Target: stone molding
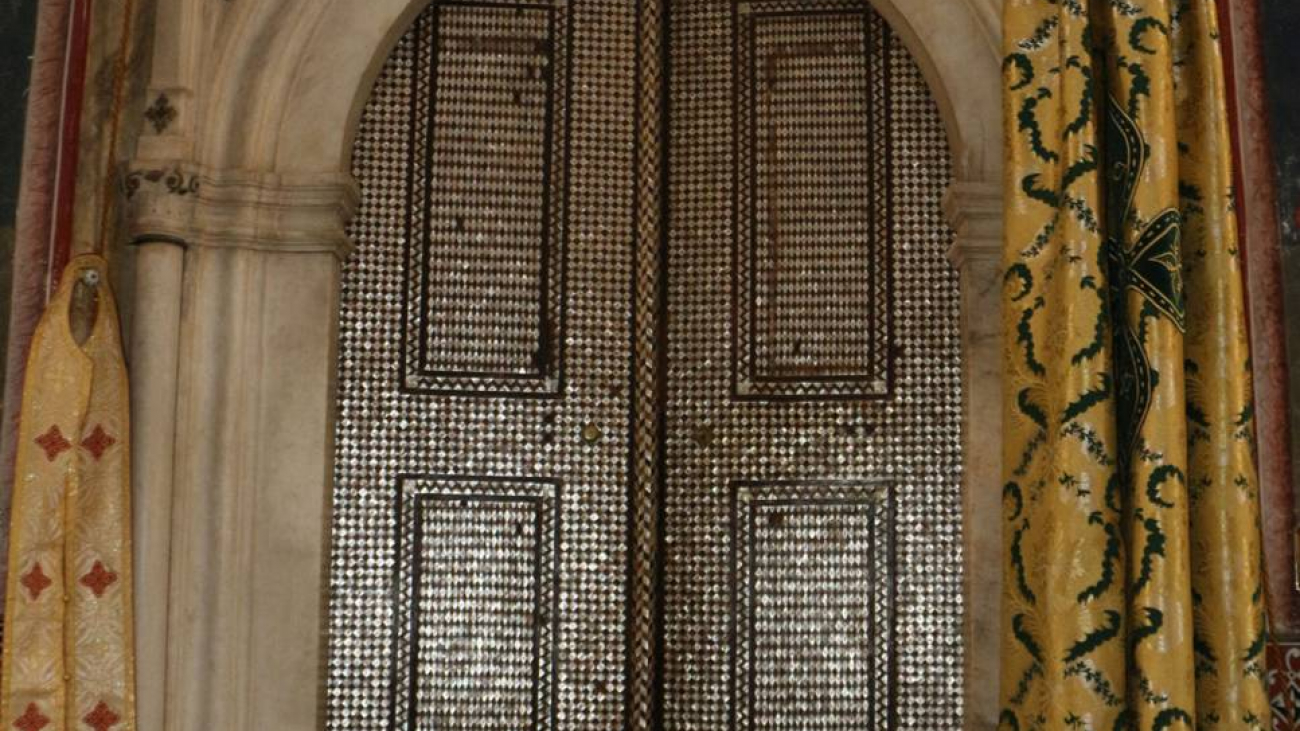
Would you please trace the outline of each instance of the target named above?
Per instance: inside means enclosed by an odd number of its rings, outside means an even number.
[[[949,253],[949,258],[957,268],[963,270],[972,265],[997,264],[1001,262],[1004,230],[1003,191],[1000,183],[959,181],[951,185],[944,198],[943,209],[956,234],[955,242]]]
[[[212,170],[192,163],[136,161],[123,177],[131,241],[170,241],[190,246],[232,248],[287,253],[332,253],[345,260],[353,248],[345,229],[358,204],[358,189],[350,175],[336,173],[313,175],[286,175],[240,171]]]
[[[942,206],[956,235],[948,256],[960,275],[962,303],[963,378],[964,524],[965,578],[965,731],[991,731],[997,727],[999,703],[997,677],[999,671],[1002,533],[1001,496],[1001,278],[1004,220],[1002,185],[986,182],[957,181],[946,192]]]

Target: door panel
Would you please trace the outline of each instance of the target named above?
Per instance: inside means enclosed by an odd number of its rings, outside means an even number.
[[[353,159],[363,196],[342,294],[327,729],[825,731],[958,728],[961,708],[960,364],[957,281],[945,257],[952,238],[939,210],[951,167],[938,110],[908,52],[865,0],[673,0],[665,46],[658,0],[451,0],[432,3],[394,50],[365,109]],[[668,135],[660,135],[662,83],[671,101]],[[665,81],[657,62],[666,50],[672,75]],[[660,146],[667,142],[668,177],[661,177]]]
[[[946,257],[952,238],[939,209],[951,170],[939,112],[906,49],[865,0],[675,0],[672,4],[670,209],[664,602],[664,729],[809,730],[947,729],[960,727],[961,637],[960,355],[957,281]]]
[[[407,209],[411,239],[420,243],[409,247],[402,382],[408,390],[456,395],[481,392],[508,395],[557,396],[562,388],[567,178],[567,116],[569,9],[561,5],[435,4],[416,23],[411,102],[414,121]]]
[[[345,270],[341,326],[328,707],[329,729],[616,729],[625,723],[629,379],[635,16],[632,5],[618,0],[481,2],[431,4],[393,52],[365,110],[353,158],[363,200],[352,231],[358,249]]]

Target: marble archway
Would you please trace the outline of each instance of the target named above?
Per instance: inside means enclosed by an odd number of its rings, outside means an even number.
[[[348,162],[359,115],[380,64],[425,0],[261,0],[232,4],[187,0],[159,5],[150,95],[176,108],[174,121],[142,138],[130,178],[132,231],[139,246],[133,359],[139,602],[140,728],[319,728],[332,446],[333,377],[339,265],[350,247],[343,229],[356,200]],[[962,274],[967,424],[966,449],[967,678],[966,729],[995,727],[999,556],[999,492],[998,423],[1000,416],[998,324],[1001,132],[995,0],[872,0],[919,59],[946,120],[957,174],[947,205],[958,239],[951,258]]]

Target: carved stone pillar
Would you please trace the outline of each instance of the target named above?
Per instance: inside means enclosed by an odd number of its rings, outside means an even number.
[[[1003,226],[1002,191],[1000,184],[958,182],[949,189],[944,206],[957,237],[949,256],[961,274],[964,393],[963,443],[966,468],[964,476],[964,516],[966,639],[965,728],[969,731],[987,731],[997,727],[1000,646],[1001,560],[1002,363],[1000,294]]]
[[[320,700],[332,453],[332,415],[339,263],[349,248],[343,227],[356,202],[351,179],[336,175],[297,178],[204,169],[189,165],[140,163],[128,176],[132,223],[139,249],[138,311],[133,342],[135,440],[137,512],[141,663],[139,681],[142,731],[194,731],[219,728],[320,729]]]
[[[168,603],[167,588],[170,570],[171,496],[175,427],[176,386],[184,249],[175,242],[144,239],[137,242],[133,312],[139,314],[133,320],[128,347],[132,381],[131,388],[133,516],[137,684],[137,724],[141,730],[163,729]]]

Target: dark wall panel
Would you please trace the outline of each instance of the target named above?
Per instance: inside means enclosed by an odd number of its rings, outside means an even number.
[[[38,0],[0,0],[0,357],[7,341],[9,317],[15,218],[19,188],[25,121]],[[3,373],[0,371],[0,392],[3,392]]]
[[[1300,368],[1295,364],[1300,364],[1300,90],[1295,80],[1300,77],[1300,45],[1296,41],[1300,28],[1300,4],[1292,0],[1260,0],[1259,5],[1267,76],[1266,81],[1277,176],[1278,212],[1281,236],[1283,273],[1286,298],[1288,360],[1291,364],[1291,422],[1300,425]],[[1292,459],[1300,458],[1300,429],[1292,429]]]

